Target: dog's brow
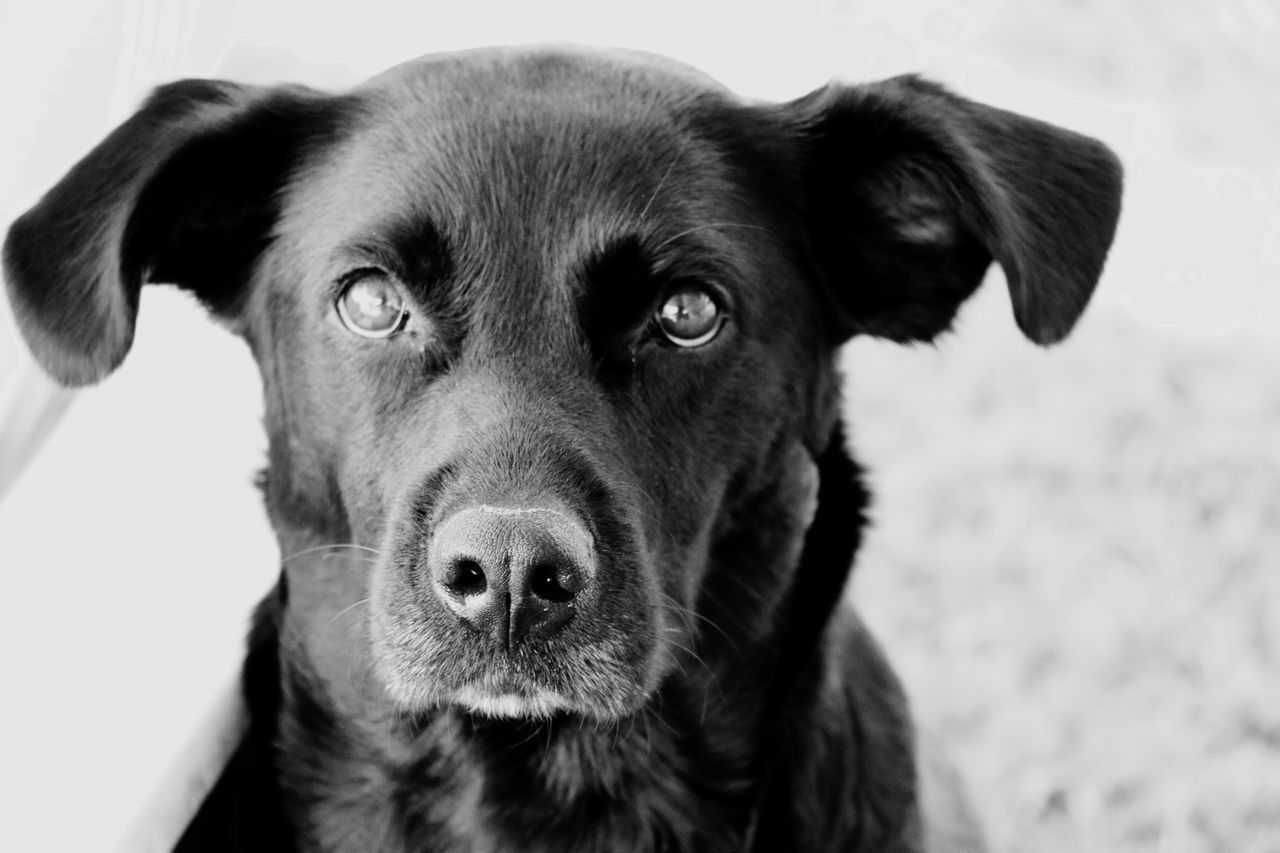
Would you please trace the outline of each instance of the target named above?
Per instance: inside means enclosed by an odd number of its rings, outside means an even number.
[[[361,238],[342,242],[329,253],[329,262],[331,266],[340,269],[354,264],[358,265],[367,264],[385,267],[398,273],[402,264],[397,252],[388,245],[376,239]]]
[[[411,285],[425,286],[448,272],[450,260],[445,241],[433,223],[422,218],[415,220],[393,220],[370,229],[366,232],[343,242],[331,254],[331,262],[337,266],[353,263],[367,262],[385,267],[398,275]]]
[[[386,238],[391,247],[419,274],[441,274],[448,261],[445,239],[434,223],[421,215],[388,223],[386,227]]]

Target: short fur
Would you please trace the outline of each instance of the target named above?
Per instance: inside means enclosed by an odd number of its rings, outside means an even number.
[[[841,437],[836,349],[854,333],[925,342],[946,329],[995,259],[1005,270],[1019,327],[1039,344],[1061,340],[1079,318],[1100,273],[1119,215],[1120,165],[1102,144],[1055,127],[965,100],[915,77],[823,89],[788,104],[747,104],[691,70],[648,55],[563,49],[511,49],[432,56],[397,68],[344,95],[191,80],[163,87],[11,227],[3,252],[10,299],[30,348],[53,376],[72,386],[100,380],[127,355],[142,283],[162,280],[191,290],[248,342],[262,370],[270,454],[262,486],[283,555],[280,583],[255,613],[243,681],[251,715],[249,733],[181,844],[184,849],[501,851],[897,851],[979,849],[980,836],[964,817],[921,814],[923,784],[903,691],[842,593],[861,535],[868,496]],[[590,571],[563,628],[497,644],[441,603],[432,535],[464,508],[495,505],[558,513],[593,543]],[[342,287],[372,270],[403,288],[412,315],[399,335],[376,342],[348,334],[333,312]],[[667,344],[651,318],[670,292],[692,287],[711,293],[728,320],[714,340],[693,349]]]

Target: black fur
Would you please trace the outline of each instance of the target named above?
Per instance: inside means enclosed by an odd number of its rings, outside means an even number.
[[[280,584],[255,612],[244,676],[250,731],[179,846],[181,850],[920,851],[941,835],[933,816],[921,814],[914,736],[900,685],[842,594],[865,522],[866,492],[843,444],[836,348],[854,333],[927,341],[945,329],[995,259],[1005,268],[1018,324],[1037,343],[1056,342],[1076,323],[1100,272],[1118,217],[1120,166],[1099,142],[956,97],[917,78],[826,88],[786,105],[747,105],[691,70],[650,56],[558,50],[500,50],[428,58],[396,69],[343,97],[194,80],[163,88],[11,228],[3,250],[10,296],[31,349],[54,376],[71,385],[99,380],[127,354],[142,282],[169,281],[192,291],[249,344],[262,369],[270,454],[262,488],[283,556]],[[438,550],[451,523],[478,537],[482,513],[497,513],[525,548],[554,533],[590,547],[586,556],[557,543],[539,612],[559,614],[537,634],[486,633],[467,615],[489,585],[455,593]],[[397,335],[376,342],[348,333],[334,310],[344,288],[371,275],[398,288],[411,312]],[[688,349],[665,339],[656,313],[670,295],[698,288],[727,319],[710,342]],[[518,566],[488,563],[504,619],[517,620]]]

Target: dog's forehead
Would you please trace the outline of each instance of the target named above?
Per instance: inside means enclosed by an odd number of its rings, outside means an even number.
[[[483,93],[551,91],[564,98],[609,92],[647,99],[670,99],[709,91],[727,95],[727,90],[711,77],[697,69],[667,57],[640,51],[557,46],[553,47],[497,47],[430,55],[398,65],[366,82],[358,91],[412,90],[419,93],[430,92],[440,95],[452,92],[467,98]]]
[[[431,57],[393,69],[357,89],[350,134],[320,160],[296,192],[306,197],[293,207],[313,236],[329,230],[334,241],[387,226],[403,230],[425,220],[454,236],[499,240],[505,252],[527,235],[543,242],[575,230],[618,231],[624,222],[674,212],[673,227],[724,212],[699,209],[729,194],[722,163],[711,145],[698,144],[700,115],[732,105],[731,97],[711,81],[680,65],[644,55],[554,51],[482,51]]]

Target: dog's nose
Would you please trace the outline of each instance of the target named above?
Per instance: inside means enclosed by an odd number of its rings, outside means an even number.
[[[537,507],[502,507],[482,505],[459,510],[439,524],[428,549],[428,568],[435,592],[460,619],[492,639],[495,644],[509,649],[523,642],[548,638],[572,621],[581,597],[596,575],[593,538],[582,524],[561,510]]]

